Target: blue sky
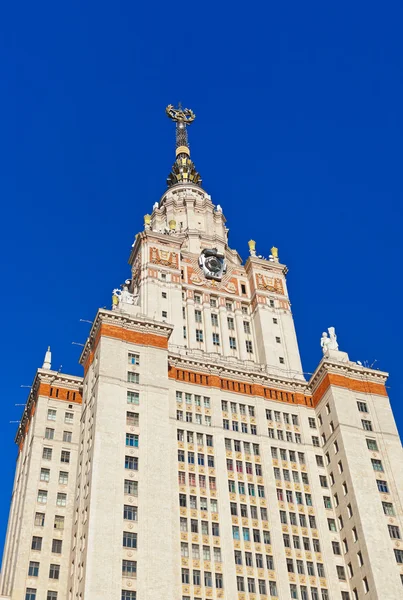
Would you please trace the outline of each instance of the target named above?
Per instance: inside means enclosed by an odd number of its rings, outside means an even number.
[[[335,325],[341,347],[354,360],[366,361],[390,372],[389,391],[398,425],[403,432],[402,386],[399,377],[401,356],[402,164],[403,47],[401,34],[402,8],[398,2],[325,2],[189,3],[87,2],[53,3],[4,2],[0,14],[0,163],[2,286],[3,312],[1,358],[3,391],[0,430],[2,489],[0,500],[0,540],[4,538],[16,458],[14,436],[20,414],[27,390],[19,386],[30,384],[49,343],[53,349],[53,367],[81,375],[77,360],[81,349],[70,342],[84,342],[88,329],[79,319],[92,319],[100,306],[109,306],[111,291],[129,275],[127,260],[135,234],[142,228],[143,216],[165,191],[165,180],[174,159],[174,128],[164,114],[165,105],[180,101],[194,110],[198,116],[190,131],[191,154],[215,203],[221,203],[230,229],[230,245],[247,258],[247,240],[256,239],[258,252],[267,255],[272,244],[278,246],[281,260],[289,266],[288,283],[305,372],[313,372],[321,356],[319,342],[322,330]]]

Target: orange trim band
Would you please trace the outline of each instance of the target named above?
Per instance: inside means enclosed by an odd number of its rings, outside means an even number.
[[[113,325],[102,323],[96,337],[92,348],[84,365],[84,372],[86,374],[94,359],[94,355],[101,336],[117,339],[139,345],[150,346],[161,349],[168,349],[168,337],[161,335],[150,333],[144,333],[126,329]]]
[[[145,333],[134,331],[103,323],[100,328],[100,335],[103,336],[110,337],[141,345],[151,346],[162,349],[168,349],[168,338],[165,336],[149,333]]]
[[[58,386],[51,386],[48,384],[40,383],[38,391],[38,396],[46,396],[50,398],[50,399],[68,401],[68,402],[82,404],[82,398],[81,393],[77,390],[73,390],[65,388]]]
[[[361,380],[352,379],[344,376],[331,373],[328,372],[316,390],[313,395],[315,408],[317,406],[328,389],[331,385],[348,389],[352,391],[383,396],[388,396],[386,389],[384,384]]]
[[[173,366],[169,366],[168,377],[173,379],[187,383],[201,385],[208,387],[213,387],[227,391],[250,396],[259,396],[269,400],[279,401],[286,403],[311,407],[314,405],[311,396],[301,394],[267,387],[257,384],[251,384],[240,381],[232,380],[215,375],[210,375],[179,369]]]

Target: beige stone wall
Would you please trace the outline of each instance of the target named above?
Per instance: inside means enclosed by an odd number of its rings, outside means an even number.
[[[317,409],[323,420],[321,431],[327,439],[324,449],[329,454],[330,462],[327,467],[328,474],[333,473],[335,482],[331,489],[333,498],[336,493],[340,503],[335,512],[344,519],[340,536],[347,541],[349,551],[344,554],[345,565],[351,564],[353,573],[351,577],[347,567],[346,574],[351,590],[357,589],[360,598],[364,595],[363,578],[367,578],[370,590],[368,595],[370,599],[399,598],[402,592],[402,583],[400,577],[403,573],[403,567],[398,565],[393,552],[393,548],[401,548],[401,541],[391,539],[387,529],[390,524],[398,526],[403,531],[402,507],[403,497],[402,448],[388,398],[340,388],[332,387],[326,394]],[[391,502],[396,516],[389,517],[383,513],[382,501]],[[387,481],[389,493],[385,494],[378,491],[376,479]],[[371,459],[381,460],[384,471],[379,473],[373,469]],[[366,439],[375,440],[379,449],[375,452],[368,450]],[[364,431],[361,419],[371,421],[373,431]],[[367,413],[359,412],[356,401],[364,402],[368,409]],[[362,553],[364,565],[360,565],[357,553]],[[358,540],[354,541],[353,528],[357,530]],[[330,428],[331,421],[334,426],[334,434]],[[327,415],[326,404],[331,410]],[[343,484],[347,485],[347,495],[344,488]],[[348,515],[350,505],[352,516]],[[334,446],[336,441],[339,450]]]
[[[39,395],[36,405],[36,409],[25,438],[23,446],[18,458],[9,523],[3,560],[1,591],[10,595],[12,600],[25,600],[26,588],[37,589],[37,598],[45,598],[48,590],[58,591],[58,599],[63,600],[67,598],[67,589],[74,499],[76,487],[76,477],[81,405]],[[30,560],[39,563],[39,575],[31,578],[28,573]],[[48,578],[51,564],[60,565],[60,575],[58,580]],[[42,537],[42,550],[32,550],[31,545],[33,536]],[[62,554],[52,552],[52,540],[62,540]],[[56,515],[64,517],[64,530],[55,529],[54,522]],[[67,494],[66,506],[57,506],[57,493]],[[62,449],[70,452],[70,460],[68,464],[60,462]],[[35,525],[35,513],[44,513],[44,526]],[[38,502],[38,490],[47,491],[47,503]],[[43,459],[43,447],[52,448],[52,456],[50,460]],[[60,470],[68,474],[68,484],[59,483]],[[41,481],[41,469],[49,469],[49,481]],[[54,429],[54,439],[45,439],[45,428]],[[63,431],[72,432],[72,442],[63,441]],[[72,423],[65,423],[65,412],[74,414]],[[48,409],[56,410],[55,420],[48,420]]]

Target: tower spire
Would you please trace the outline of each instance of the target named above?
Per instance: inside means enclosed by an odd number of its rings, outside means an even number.
[[[48,346],[48,348],[45,354],[44,361],[42,367],[43,369],[47,369],[50,370],[51,368],[51,353],[50,346]]]
[[[196,116],[192,110],[187,108],[183,109],[180,103],[177,109],[171,104],[166,107],[166,115],[176,123],[176,160],[167,179],[168,187],[181,183],[192,183],[197,185],[201,185],[201,179],[200,175],[196,170],[194,164],[190,159],[190,152],[188,140],[187,128],[194,120]]]

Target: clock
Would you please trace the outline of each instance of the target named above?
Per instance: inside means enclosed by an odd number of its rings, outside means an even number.
[[[226,264],[224,255],[218,252],[219,251],[215,248],[211,249],[204,249],[201,254],[199,258],[199,266],[201,267],[206,278],[213,279],[219,281],[221,280],[226,271]]]

